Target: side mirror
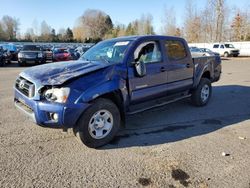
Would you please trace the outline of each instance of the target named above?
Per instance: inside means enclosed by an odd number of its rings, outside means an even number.
[[[135,62],[135,66],[136,72],[139,77],[142,77],[146,75],[146,67],[144,63],[145,62],[140,61],[136,61],[138,62]]]

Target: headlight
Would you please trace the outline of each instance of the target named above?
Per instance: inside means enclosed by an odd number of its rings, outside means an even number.
[[[49,101],[61,103],[65,103],[67,100],[70,92],[70,88],[54,88],[50,89],[46,91],[45,90],[44,97]]]
[[[23,58],[24,56],[24,54],[22,53],[18,53],[18,58]]]
[[[42,58],[43,56],[43,54],[42,53],[38,53],[38,58]]]

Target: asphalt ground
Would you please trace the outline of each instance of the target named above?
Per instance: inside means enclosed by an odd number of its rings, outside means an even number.
[[[71,129],[66,133],[59,129],[45,128],[35,125],[30,120],[14,108],[13,101],[13,85],[16,78],[24,68],[18,67],[16,63],[0,68],[0,187],[114,187],[203,187],[250,188],[250,58],[229,58],[222,61],[223,71],[221,80],[213,85],[213,93],[210,103],[204,107],[195,107],[191,105],[189,100],[187,99],[148,111],[127,117],[126,129],[120,131],[118,136],[109,144],[98,149],[90,149],[83,145],[73,134]]]

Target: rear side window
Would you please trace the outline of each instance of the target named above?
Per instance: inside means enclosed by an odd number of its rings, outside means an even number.
[[[224,49],[224,45],[220,45],[220,48]]]
[[[186,57],[187,57],[187,55],[186,50],[184,45],[181,41],[173,40],[168,40],[170,41],[166,41],[165,44],[166,49],[170,62],[172,59],[172,61],[176,60],[180,60]]]
[[[218,48],[219,46],[220,45],[216,44],[212,47],[214,48]]]

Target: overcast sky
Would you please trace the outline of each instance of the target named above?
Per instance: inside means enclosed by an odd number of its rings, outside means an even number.
[[[74,26],[77,18],[83,14],[86,9],[99,9],[110,15],[114,24],[120,23],[124,24],[128,24],[129,22],[141,17],[142,14],[150,13],[153,17],[153,24],[157,33],[161,33],[161,26],[164,13],[164,7],[173,8],[176,13],[177,24],[181,25],[183,21],[183,17],[186,4],[189,0],[10,0],[0,0],[0,18],[4,15],[8,15],[19,19],[21,25],[20,26],[21,33],[26,32],[27,28],[31,28],[34,22],[40,23],[44,20],[53,28],[57,31],[61,28],[72,27]],[[243,9],[250,8],[250,0],[226,0],[227,5],[231,7],[238,7]],[[198,10],[204,7],[206,0],[195,0]]]

